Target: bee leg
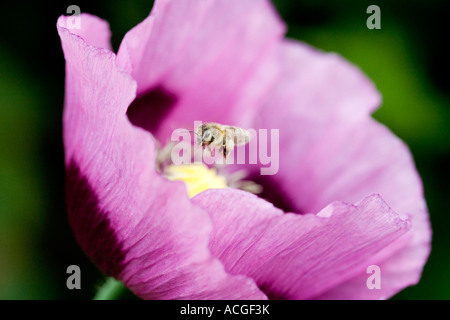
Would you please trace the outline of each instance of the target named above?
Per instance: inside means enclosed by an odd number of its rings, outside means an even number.
[[[222,153],[224,158],[227,158],[230,153],[230,152],[229,148],[228,150],[226,146],[223,147],[223,151]]]
[[[224,158],[226,158],[234,147],[234,145],[233,141],[229,140],[228,140],[223,147],[223,154]]]
[[[207,145],[205,149],[206,149],[206,155],[207,157],[211,157],[212,155],[212,151],[210,145]]]

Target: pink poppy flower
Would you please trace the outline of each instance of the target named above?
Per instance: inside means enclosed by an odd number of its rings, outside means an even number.
[[[157,0],[149,17],[127,33],[116,55],[111,49],[109,28],[105,21],[87,14],[80,15],[80,29],[70,29],[69,17],[61,16],[56,23],[66,61],[66,85],[63,133],[67,176],[66,194],[69,220],[82,248],[105,274],[120,280],[138,296],[147,299],[386,299],[404,288],[418,282],[430,251],[431,232],[421,183],[408,148],[385,127],[372,119],[370,115],[380,103],[380,95],[362,72],[336,54],[324,53],[296,41],[284,39],[285,27],[268,1],[214,0]],[[169,180],[156,166],[158,144],[165,144],[174,128],[191,126],[195,120],[218,122],[248,128],[279,129],[279,172],[271,176],[259,176],[259,166],[245,166],[250,178],[264,188],[260,196],[232,188],[209,188],[190,199],[183,182]],[[381,288],[368,288],[368,269],[371,265],[380,267]]]

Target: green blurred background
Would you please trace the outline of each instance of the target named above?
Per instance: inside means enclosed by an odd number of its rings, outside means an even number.
[[[115,1],[105,3],[79,2],[7,2],[2,4],[0,50],[0,299],[90,299],[103,278],[77,245],[67,222],[64,201],[64,175],[61,119],[64,94],[64,60],[55,26],[57,17],[66,12],[68,5],[77,4],[83,12],[93,13],[110,22],[113,46],[116,51],[124,34],[148,15],[153,1]],[[450,2],[442,0],[381,1],[371,2],[358,0],[322,1],[275,0],[275,4],[284,20],[289,24],[288,36],[302,40],[323,50],[337,52],[361,68],[375,83],[383,97],[383,104],[374,116],[389,127],[410,146],[423,182],[434,233],[432,253],[423,273],[420,283],[401,292],[393,299],[450,299],[450,243],[448,205],[449,186],[450,134],[450,62],[445,47],[449,29],[446,15],[450,12]],[[68,290],[66,286],[66,268],[72,264],[80,265],[82,272],[82,290]],[[377,4],[381,10],[381,30],[369,30],[366,26],[367,6]]]

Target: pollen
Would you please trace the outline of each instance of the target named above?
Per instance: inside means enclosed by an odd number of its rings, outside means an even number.
[[[185,183],[189,197],[193,197],[203,191],[209,189],[228,188],[225,177],[218,175],[215,169],[211,169],[203,164],[186,164],[184,165],[169,165],[165,170],[165,175],[169,180],[176,181],[182,181]]]

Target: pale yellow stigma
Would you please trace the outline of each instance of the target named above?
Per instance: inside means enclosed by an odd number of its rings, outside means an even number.
[[[217,174],[215,169],[211,169],[203,164],[187,164],[185,165],[169,165],[164,172],[166,177],[170,180],[182,181],[185,183],[189,197],[193,197],[199,193],[208,189],[221,188],[227,188],[227,184],[225,178]]]

